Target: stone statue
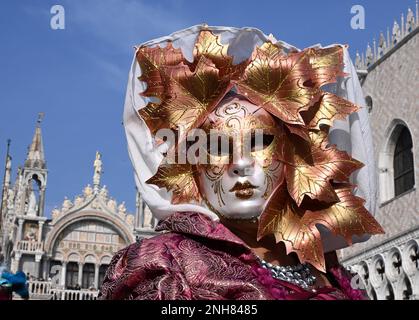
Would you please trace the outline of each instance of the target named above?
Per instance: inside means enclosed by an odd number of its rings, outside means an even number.
[[[52,219],[55,220],[59,217],[60,213],[60,211],[56,206],[52,211]]]
[[[8,189],[7,202],[7,207],[8,209],[12,209],[14,205],[14,190],[12,189]]]
[[[128,222],[126,223],[132,226],[134,222],[134,216],[129,214],[129,215],[126,216],[126,220],[124,221]]]
[[[401,37],[400,28],[397,22],[395,20],[393,27],[392,34],[393,44],[395,44],[400,41],[400,35]]]
[[[106,187],[106,185],[104,185],[102,189],[100,191],[100,196],[105,199],[108,197],[108,191]]]
[[[110,199],[107,203],[107,207],[113,212],[117,211],[116,210],[116,201],[114,199]]]
[[[374,58],[371,46],[368,44],[366,52],[366,62],[367,66],[371,65],[373,62]]]
[[[35,192],[32,190],[30,193],[29,198],[27,214],[29,215],[36,216],[37,214],[37,204]]]
[[[100,203],[99,202],[97,197],[91,204],[91,206],[93,209],[97,209],[101,207]]]
[[[100,179],[102,171],[102,166],[101,155],[97,150],[96,155],[96,157],[94,163],[94,172],[93,181],[94,185],[99,185],[100,183]]]
[[[118,214],[123,215],[125,215],[127,210],[126,211],[125,202],[122,202],[118,207]]]
[[[152,223],[153,217],[151,212],[149,208],[147,207],[145,207],[144,212],[144,220],[143,226],[146,228],[151,228],[153,227]]]
[[[406,18],[406,31],[410,33],[415,27],[415,20],[413,12],[409,7],[408,12]]]
[[[24,188],[22,188],[22,182],[23,178],[22,173],[22,169],[20,166],[18,169],[17,177],[17,181],[15,185],[17,186],[17,190],[15,200],[15,204],[16,202],[17,206],[20,206],[22,198],[22,196]],[[25,211],[26,213],[26,209],[25,207]]]
[[[24,237],[24,240],[29,241],[37,241],[37,231],[38,233],[37,226],[32,224],[31,224],[28,229]]]
[[[361,58],[359,53],[357,50],[356,54],[355,65],[357,68],[358,69],[362,68],[361,67]]]
[[[71,201],[66,197],[65,196],[65,200],[63,202],[62,207],[62,211],[64,212],[69,210],[73,205]]]
[[[378,54],[380,57],[384,54],[386,47],[386,41],[383,33],[381,32],[380,34],[378,50]]]
[[[84,187],[83,193],[86,198],[92,195],[93,194],[93,190],[90,185],[89,183],[85,188]]]
[[[77,206],[78,206],[84,202],[84,198],[82,196],[78,196],[75,198],[75,202],[74,205]]]

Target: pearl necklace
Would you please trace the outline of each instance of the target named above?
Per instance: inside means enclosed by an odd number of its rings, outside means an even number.
[[[312,275],[310,270],[307,264],[300,264],[293,266],[285,266],[273,265],[269,263],[262,259],[259,260],[263,268],[265,268],[269,270],[273,278],[288,282],[296,285],[304,289],[308,289],[314,285],[316,281],[316,276]]]

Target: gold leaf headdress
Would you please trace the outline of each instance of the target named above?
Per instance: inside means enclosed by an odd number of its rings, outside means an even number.
[[[364,207],[364,201],[353,194],[349,178],[352,173],[362,167],[361,163],[328,143],[328,131],[334,120],[341,119],[358,110],[357,106],[342,98],[321,89],[323,85],[335,82],[343,75],[343,46],[334,46],[326,49],[314,48],[286,53],[282,47],[269,41],[255,48],[250,58],[234,66],[232,57],[227,54],[228,46],[221,44],[219,37],[207,29],[199,33],[193,52],[194,59],[192,63],[185,59],[180,49],[174,48],[170,42],[164,47],[140,47],[137,52],[137,60],[143,72],[139,79],[147,84],[147,88],[141,95],[151,100],[139,113],[153,134],[164,127],[176,130],[182,127],[178,141],[182,141],[190,130],[200,127],[208,116],[233,87],[251,102],[263,108],[284,124],[280,139],[282,143],[278,144],[280,158],[283,163],[284,178],[269,199],[259,222],[258,239],[270,234],[274,235],[277,241],[285,242],[287,253],[296,252],[301,262],[308,262],[320,270],[325,271],[325,264],[321,238],[317,225],[323,225],[337,235],[343,236],[350,245],[353,235],[384,233],[382,228]],[[194,177],[194,168],[191,164],[179,165],[161,164],[156,175],[146,181],[173,192],[172,203],[200,202],[201,198]]]

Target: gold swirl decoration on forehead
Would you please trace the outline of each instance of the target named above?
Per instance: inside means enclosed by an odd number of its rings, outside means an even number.
[[[140,47],[137,51],[137,60],[143,73],[138,79],[148,86],[141,95],[153,100],[138,112],[153,134],[164,128],[174,129],[183,128],[178,141],[182,141],[190,130],[200,127],[219,103],[233,87],[255,105],[260,106],[284,124],[277,150],[283,164],[283,178],[270,197],[259,221],[258,239],[270,234],[274,235],[277,242],[285,242],[287,253],[295,252],[302,263],[308,262],[321,271],[325,271],[325,261],[321,238],[317,225],[323,225],[336,235],[343,236],[350,246],[353,235],[385,233],[380,225],[364,207],[364,200],[353,194],[353,186],[349,182],[350,175],[364,165],[346,153],[329,144],[328,131],[334,120],[341,119],[360,109],[349,101],[320,89],[323,85],[336,82],[338,77],[343,77],[343,47],[313,48],[286,53],[281,46],[268,41],[261,46],[255,48],[250,58],[234,66],[232,57],[227,54],[228,46],[221,44],[219,37],[207,29],[199,33],[193,52],[194,58],[192,63],[185,59],[180,49],[174,48],[170,42],[164,47]],[[157,172],[148,182],[172,192],[172,203],[200,203],[202,199],[195,178],[195,169],[191,164],[173,165],[162,163]]]

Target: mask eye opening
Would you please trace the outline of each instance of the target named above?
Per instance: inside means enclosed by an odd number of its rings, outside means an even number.
[[[253,132],[251,138],[251,151],[253,152],[259,150],[263,150],[270,146],[273,142],[275,137],[273,134],[263,134],[262,141],[262,147],[258,146],[256,146],[256,136]]]

